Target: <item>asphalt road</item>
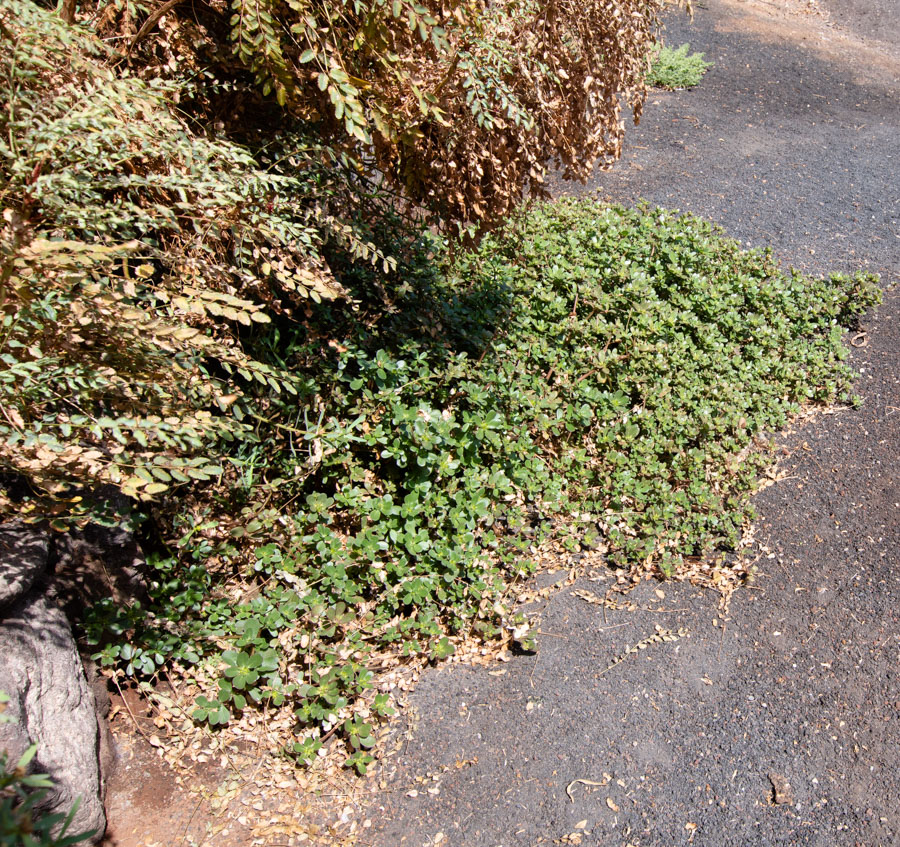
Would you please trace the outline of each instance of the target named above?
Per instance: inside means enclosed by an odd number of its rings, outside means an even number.
[[[853,357],[865,406],[819,416],[780,438],[782,479],[756,496],[761,557],[756,583],[736,595],[725,620],[713,595],[687,585],[644,583],[631,597],[640,606],[670,611],[612,612],[584,602],[565,589],[552,597],[541,613],[540,652],[488,667],[445,666],[424,675],[411,701],[417,721],[400,753],[385,763],[389,788],[368,812],[372,845],[440,845],[458,847],[513,847],[562,843],[611,846],[900,845],[900,292],[888,290],[884,305],[865,321]],[[749,245],[772,245],[783,261],[811,272],[864,269],[880,273],[886,287],[900,278],[900,7],[896,1],[832,0],[829,17],[772,3],[708,0],[690,21],[679,16],[669,21],[669,43],[688,41],[716,64],[695,91],[652,94],[641,126],[630,131],[623,160],[588,188],[623,203],[640,199],[703,214]],[[622,650],[653,633],[655,625],[690,633],[677,641],[654,644],[603,673]]]

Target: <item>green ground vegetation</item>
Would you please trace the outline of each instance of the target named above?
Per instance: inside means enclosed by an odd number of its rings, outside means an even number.
[[[695,87],[713,64],[704,60],[704,53],[690,53],[690,45],[686,43],[677,48],[659,45],[651,52],[650,66],[646,80],[649,85],[669,89],[683,89]]]
[[[69,814],[46,814],[40,807],[40,802],[53,788],[53,782],[48,776],[39,774],[28,774],[26,769],[36,753],[36,747],[30,747],[17,762],[10,762],[6,751],[0,751],[0,846],[5,847],[70,847],[88,842],[93,832],[69,834],[73,811]]]
[[[368,665],[385,651],[443,659],[463,635],[493,638],[511,619],[510,585],[532,571],[534,545],[553,537],[574,551],[603,542],[613,566],[674,576],[688,563],[732,551],[753,512],[748,498],[769,455],[759,441],[807,404],[852,399],[841,334],[879,297],[873,280],[865,276],[813,279],[781,270],[766,250],[745,251],[713,226],[690,216],[651,208],[625,209],[584,200],[532,206],[474,250],[447,252],[448,244],[424,234],[398,271],[411,284],[375,322],[322,303],[314,325],[322,335],[311,339],[308,328],[283,328],[276,344],[267,330],[255,340],[257,356],[290,356],[287,369],[302,376],[319,412],[299,417],[294,432],[258,429],[259,437],[216,459],[227,470],[218,486],[219,504],[199,501],[172,521],[180,536],[169,555],[156,558],[153,608],[106,606],[93,610],[90,631],[104,664],[150,676],[168,661],[219,668],[217,688],[199,699],[195,718],[219,726],[256,701],[291,706],[302,729],[290,749],[300,760],[312,760],[323,736],[340,722],[355,766],[368,764],[372,725],[353,720],[353,703],[372,703],[376,719],[391,712]],[[284,392],[271,398],[270,414],[297,416],[298,399]],[[221,586],[238,579],[251,599],[236,604]],[[368,273],[344,280],[350,289],[371,284]]]

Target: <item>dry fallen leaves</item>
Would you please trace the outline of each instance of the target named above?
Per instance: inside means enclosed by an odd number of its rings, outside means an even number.
[[[793,803],[793,796],[792,787],[785,777],[775,772],[769,772],[768,777],[773,787],[773,800],[775,805],[785,805]]]
[[[588,786],[604,786],[608,784],[611,778],[608,774],[604,773],[602,781],[596,781],[580,778],[571,781],[567,786],[565,790],[571,802],[575,803],[574,795],[572,789],[577,784],[582,784]]]

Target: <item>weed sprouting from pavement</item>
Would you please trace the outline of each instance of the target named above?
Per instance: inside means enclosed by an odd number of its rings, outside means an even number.
[[[686,43],[675,49],[666,46],[658,45],[651,53],[651,63],[647,78],[648,84],[666,89],[684,89],[696,86],[707,71],[714,64],[704,61],[704,53],[689,53],[690,45]]]

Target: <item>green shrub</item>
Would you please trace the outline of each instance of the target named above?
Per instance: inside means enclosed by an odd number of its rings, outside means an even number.
[[[32,496],[29,503],[13,503],[0,492],[0,514],[24,510],[60,521],[82,511],[76,499],[103,485],[113,485],[129,497],[149,501],[167,489],[220,476],[221,446],[255,438],[256,418],[265,415],[267,393],[298,394],[298,379],[245,354],[241,336],[311,301],[342,295],[322,259],[327,243],[339,244],[349,259],[390,264],[359,228],[330,215],[323,194],[341,193],[340,178],[322,168],[302,167],[275,142],[260,162],[247,146],[195,133],[173,104],[189,94],[189,84],[117,76],[107,65],[108,52],[95,37],[25,0],[0,2],[0,39],[6,51],[0,81],[8,107],[0,115],[0,322],[0,469],[15,473]],[[309,141],[305,154],[327,158],[328,151]],[[280,142],[301,143],[296,134]]]
[[[373,670],[389,655],[449,656],[456,633],[474,632],[490,638],[509,618],[509,585],[531,570],[530,545],[555,535],[572,550],[604,540],[612,562],[637,571],[676,573],[686,561],[732,549],[752,512],[748,498],[767,455],[751,449],[805,405],[847,396],[851,380],[840,335],[879,295],[870,277],[811,279],[780,269],[767,251],[745,251],[709,223],[678,213],[566,201],[531,207],[474,251],[449,257],[441,243],[426,237],[398,270],[409,283],[389,315],[366,321],[323,303],[315,331],[285,330],[276,347],[313,386],[319,412],[299,424],[303,434],[261,433],[260,442],[233,451],[227,462],[240,470],[219,493],[230,514],[201,503],[181,509],[179,556],[155,560],[152,619],[141,608],[98,610],[91,627],[95,643],[119,633],[99,654],[104,663],[147,674],[174,658],[183,665],[206,662],[220,674],[216,689],[198,700],[195,718],[218,727],[253,703],[291,704],[303,729],[289,751],[304,762],[314,758],[324,734],[337,729],[351,747],[350,764],[364,770],[371,729],[351,720],[360,703],[372,703]],[[215,585],[226,562],[248,599],[237,603]],[[285,421],[295,400],[284,394],[271,402],[270,414]],[[350,290],[370,283],[363,268],[343,278]]]
[[[690,45],[686,43],[675,49],[660,44],[651,52],[650,65],[646,80],[649,85],[670,89],[690,88],[696,86],[709,68],[713,67],[713,63],[704,62],[703,53],[688,53]]]

